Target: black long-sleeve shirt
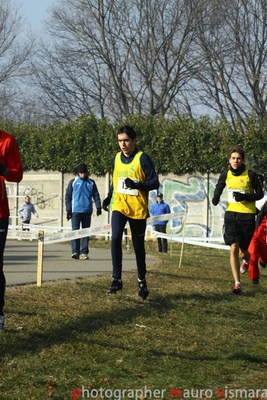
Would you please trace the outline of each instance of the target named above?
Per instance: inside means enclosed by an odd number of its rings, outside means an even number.
[[[258,176],[254,171],[250,170],[248,170],[248,174],[251,181],[252,186],[254,190],[254,193],[246,194],[247,198],[247,201],[255,201],[260,200],[263,196],[263,192],[261,184],[258,178]],[[214,193],[214,197],[216,197],[220,198],[221,195],[226,185],[226,179],[228,171],[229,170],[224,170],[221,174],[216,185]]]

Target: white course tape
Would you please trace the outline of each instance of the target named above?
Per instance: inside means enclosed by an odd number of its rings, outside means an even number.
[[[179,236],[179,237],[175,235],[161,233],[150,229],[151,234],[156,235],[154,236],[159,237],[167,239],[174,242],[178,242],[182,243],[183,242],[189,244],[205,247],[212,248],[227,250],[229,250],[229,246],[221,244],[219,244],[211,243],[211,241],[219,242],[223,242],[223,238],[213,238],[215,239],[209,238],[194,238],[186,237],[184,238]]]
[[[110,231],[111,229],[111,224],[106,224],[108,225],[98,226],[87,228],[76,230],[69,232],[54,234],[49,236],[45,236],[44,241],[44,243],[49,244],[62,242],[80,238],[93,236],[99,234]]]
[[[11,239],[24,240],[22,239],[29,240],[33,240],[38,238],[38,232],[33,232],[18,230],[8,230],[7,239]]]
[[[176,217],[184,218],[186,214],[185,213],[177,212],[176,213],[172,213],[164,214],[156,216],[152,216],[147,219],[147,225],[152,224],[155,222],[164,221],[168,221],[174,219],[178,218]]]
[[[111,226],[110,224],[99,226],[93,226],[89,228],[81,229],[73,231],[69,231],[69,227],[64,229],[68,229],[68,232],[60,232],[52,234],[51,230],[54,229],[63,230],[63,227],[48,227],[40,225],[38,226],[31,224],[24,224],[24,226],[35,230],[33,231],[29,231],[15,230],[9,229],[8,234],[8,239],[16,239],[20,240],[25,239],[33,240],[34,239],[38,239],[38,235],[37,228],[45,231],[45,243],[57,243],[85,237],[90,236],[105,234],[106,232],[111,231]],[[171,213],[147,218],[147,224],[152,224],[157,221],[167,221],[178,217],[182,217],[186,214],[178,212],[176,213]],[[50,232],[48,233],[45,228],[48,228]]]
[[[206,242],[196,240],[192,240],[188,239],[185,236],[184,240],[184,243],[195,245],[203,247],[214,248],[218,249],[229,250],[229,246],[221,244],[215,244],[208,242],[204,243]],[[183,239],[172,236],[171,239],[173,241],[182,242]]]
[[[107,224],[100,226],[93,226],[89,228],[81,229],[73,231],[62,232],[46,235],[46,231],[44,237],[44,243],[49,244],[58,243],[71,240],[95,235],[104,236],[111,231],[111,224]],[[205,247],[221,249],[225,249],[229,250],[229,246],[224,245],[220,244],[210,243],[213,242],[221,242],[224,240],[221,238],[187,238],[179,237],[175,235],[165,234],[158,232],[148,227],[147,230],[157,237],[165,238],[174,242],[183,242],[189,244]],[[25,239],[31,240],[38,239],[38,232],[17,230],[8,230],[8,239],[16,239],[20,240]],[[184,218],[186,214],[184,213],[178,212],[176,213],[172,213],[149,217],[147,220],[147,225],[153,225],[154,222],[161,221],[167,221],[178,218]],[[57,228],[63,229],[61,226]]]
[[[65,228],[58,226],[53,226],[33,224],[23,224],[23,227],[26,228],[32,229],[36,231],[42,230],[53,231],[57,233],[58,232],[66,231],[70,231],[71,229],[71,227],[63,227]]]
[[[71,240],[89,236],[92,236],[105,233],[111,231],[111,224],[106,224],[108,225],[97,226],[73,231],[69,232],[54,234],[50,236],[44,238],[44,242],[48,244],[56,243]],[[151,224],[157,221],[161,221],[174,219],[178,217],[183,217],[185,213],[171,213],[153,217],[147,218],[147,224]]]

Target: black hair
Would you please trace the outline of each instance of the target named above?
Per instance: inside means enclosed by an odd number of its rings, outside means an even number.
[[[136,133],[133,127],[129,126],[130,125],[126,125],[121,127],[118,129],[118,134],[126,133],[132,140],[136,138]]]

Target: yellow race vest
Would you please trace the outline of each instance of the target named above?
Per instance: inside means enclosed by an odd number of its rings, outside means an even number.
[[[225,182],[227,187],[228,193],[228,201],[226,207],[226,211],[255,214],[256,212],[255,202],[246,201],[242,202],[236,202],[233,195],[233,192],[239,192],[244,194],[247,193],[254,193],[254,190],[252,186],[251,181],[248,174],[248,170],[247,167],[242,174],[238,176],[233,175],[229,169]]]
[[[141,167],[140,160],[142,153],[140,150],[134,157],[131,163],[127,164],[122,163],[121,158],[121,152],[117,153],[115,157],[113,176],[113,193],[111,201],[111,207],[112,211],[118,211],[130,218],[135,219],[145,219],[149,216],[148,209],[148,193],[137,189],[127,189],[125,186],[125,179],[129,178],[137,182],[144,182],[146,178],[144,172]]]

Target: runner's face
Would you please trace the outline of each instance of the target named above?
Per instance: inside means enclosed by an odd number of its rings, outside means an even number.
[[[235,152],[233,153],[232,153],[229,159],[229,162],[231,166],[233,169],[237,169],[243,164],[243,160],[240,154],[236,152]]]
[[[124,155],[129,156],[135,148],[136,142],[136,137],[135,139],[131,139],[126,133],[122,133],[118,134],[118,140],[119,146]]]

